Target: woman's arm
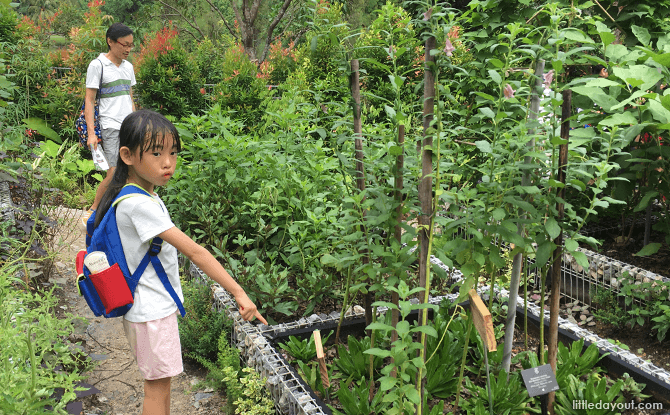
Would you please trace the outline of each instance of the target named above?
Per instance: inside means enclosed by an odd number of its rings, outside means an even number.
[[[234,296],[239,308],[243,319],[247,321],[252,320],[254,316],[259,319],[262,323],[267,325],[267,322],[258,311],[256,306],[249,298],[242,288],[227,272],[208,250],[198,244],[176,227],[172,227],[157,236],[172,245],[179,251],[186,256],[206,274]]]

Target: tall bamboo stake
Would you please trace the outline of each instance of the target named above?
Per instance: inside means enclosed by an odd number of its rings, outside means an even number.
[[[563,232],[561,230],[555,239],[556,249],[553,254],[552,275],[552,281],[550,305],[550,322],[549,326],[548,359],[552,370],[556,373],[557,355],[558,327],[562,252]],[[563,95],[561,137],[565,142],[559,148],[558,181],[564,185],[566,181],[569,133],[569,118],[571,114],[571,90],[564,90]],[[548,396],[548,407],[550,415],[554,415],[553,406],[555,398],[555,393],[551,392]],[[557,205],[558,215],[557,220],[560,224],[564,215],[564,204],[560,201]],[[565,185],[558,189],[558,197],[563,200],[565,196]]]
[[[431,55],[431,51],[436,48],[436,38],[431,36],[426,40],[425,47],[424,87],[423,108],[423,126],[424,136],[421,153],[422,159],[422,171],[419,186],[419,198],[421,205],[421,213],[418,220],[420,248],[419,259],[419,283],[421,287],[427,287],[429,275],[429,234],[431,219],[433,213],[432,204],[432,175],[433,171],[432,156],[433,136],[429,132],[433,118],[434,110],[435,84],[435,75],[432,70],[435,62],[435,57]],[[420,369],[417,376],[417,387],[420,393],[420,403],[417,409],[417,413],[421,413],[424,391],[421,376],[422,372]],[[420,324],[426,324],[428,309],[422,309],[420,316]],[[423,336],[423,349],[421,355],[425,358],[427,344]],[[429,294],[426,289],[421,303],[427,303]]]
[[[508,303],[508,309],[505,330],[505,336],[503,350],[503,368],[507,373],[507,378],[509,381],[509,376],[514,335],[518,291],[519,289],[522,266],[523,253],[519,252],[513,257],[512,271],[510,282],[510,289]],[[535,87],[532,92],[529,116],[529,120],[537,120],[538,116],[540,101],[540,96],[538,92],[541,90],[542,85],[545,60],[538,60],[535,71],[536,80]],[[530,186],[530,174],[528,169],[525,169],[522,178],[522,186]],[[524,231],[524,225],[520,223],[517,226],[517,235],[523,235]],[[526,145],[531,149],[535,147],[534,137]],[[531,157],[527,156],[524,159],[524,164],[528,165],[532,162]],[[528,134],[532,137],[534,130],[529,130]]]
[[[404,159],[405,125],[401,124],[398,127],[398,146],[402,149],[396,159],[395,178],[394,182],[395,192],[394,196],[397,204],[396,209],[396,215],[395,238],[399,244],[401,244],[402,230],[401,226],[403,206],[403,197],[402,192],[404,185],[403,177]],[[391,312],[391,324],[394,328],[397,326],[399,319],[399,310],[394,308]],[[397,306],[399,305],[399,294],[396,292],[392,292],[391,302]],[[391,343],[395,342],[398,338],[397,332],[394,329],[391,334]],[[396,373],[394,368],[392,375],[394,378]]]
[[[364,192],[366,187],[365,182],[364,159],[362,136],[361,108],[359,76],[359,62],[356,58],[351,61],[351,67],[350,88],[352,93],[353,105],[353,127],[355,139],[356,178],[357,187],[360,192]],[[366,325],[372,324],[372,296],[369,290],[364,298]],[[365,253],[362,260],[364,264],[368,263],[368,258]],[[364,220],[365,216],[365,210],[363,210],[361,219]],[[362,233],[366,234],[364,228]]]
[[[365,191],[365,184],[364,157],[362,139],[362,127],[360,105],[359,62],[356,58],[351,60],[351,72],[350,85],[354,106],[353,110],[354,122],[355,148],[356,170],[356,175],[357,187],[361,193]],[[373,320],[372,303],[373,296],[371,290],[368,289],[364,297],[364,301],[366,325],[372,324]],[[369,372],[370,377],[369,400],[373,398],[375,389],[373,379],[373,369],[374,355],[369,355]],[[366,264],[370,262],[367,254],[367,250],[360,250],[363,254],[362,263]],[[371,347],[374,347],[375,340],[374,331],[367,331],[371,339]],[[365,210],[361,211],[361,220],[365,222]],[[362,225],[363,234],[367,235],[364,222]],[[374,281],[370,281],[370,287]]]

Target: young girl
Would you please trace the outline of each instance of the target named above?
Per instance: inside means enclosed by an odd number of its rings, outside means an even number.
[[[153,111],[140,110],[127,115],[120,128],[120,143],[118,163],[111,182],[102,199],[96,214],[96,227],[110,207],[111,203],[125,185],[132,184],[145,190],[149,195],[139,195],[127,198],[117,204],[117,222],[125,256],[130,270],[134,272],[154,237],[158,236],[164,241],[159,257],[173,287],[182,302],[183,296],[178,274],[177,251],[185,255],[205,273],[234,296],[243,319],[249,321],[255,317],[267,324],[245,292],[208,251],[178,229],[172,222],[163,202],[154,192],[154,187],[165,185],[173,175],[181,145],[177,130],[165,117]],[[155,414],[166,415],[170,412],[170,379],[183,371],[177,320],[177,306],[160,281],[153,267],[149,265],[140,279],[134,295],[134,304],[123,320],[124,329],[134,357],[145,380],[144,387],[145,393],[143,415]]]

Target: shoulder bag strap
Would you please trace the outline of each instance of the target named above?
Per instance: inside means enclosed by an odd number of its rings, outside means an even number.
[[[104,72],[104,65],[100,59],[96,59],[101,63],[101,74],[99,86],[97,93],[96,99],[99,101],[101,95],[101,91]]]

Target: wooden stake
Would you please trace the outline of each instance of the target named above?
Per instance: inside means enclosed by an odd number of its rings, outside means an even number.
[[[330,385],[326,363],[320,334],[320,330],[315,330],[313,334],[314,336],[314,342],[316,347],[317,359],[320,368],[320,372],[322,383],[325,389],[329,389]]]
[[[471,289],[469,293],[471,311],[474,325],[483,341],[488,351],[496,351],[497,349],[493,327],[491,314],[475,290]]]
[[[563,234],[562,229],[554,241],[556,248],[553,255],[552,272],[552,281],[550,305],[550,316],[548,350],[548,359],[552,369],[556,374],[557,360],[558,326],[561,275]],[[563,90],[561,137],[566,143],[559,145],[559,158],[557,179],[560,183],[565,184],[567,172],[569,132],[570,128],[568,119],[571,115],[571,90]],[[555,398],[555,392],[550,392],[547,397],[549,414],[554,415],[553,405]],[[556,218],[559,223],[562,222],[564,215],[564,203],[557,203],[557,209],[558,213]],[[558,190],[558,195],[561,199],[565,199],[565,185]]]

